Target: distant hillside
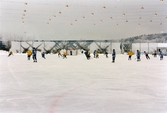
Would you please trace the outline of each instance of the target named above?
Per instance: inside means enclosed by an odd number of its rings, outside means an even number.
[[[147,42],[152,43],[167,43],[167,33],[159,33],[161,34],[156,34],[142,35],[128,38],[124,39],[121,39],[120,42],[135,43],[141,43],[139,42],[144,43],[149,43]]]

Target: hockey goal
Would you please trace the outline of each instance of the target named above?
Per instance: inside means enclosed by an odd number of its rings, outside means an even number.
[[[78,55],[78,49],[75,49],[70,48],[66,49],[66,51],[67,55],[72,56],[74,56]]]

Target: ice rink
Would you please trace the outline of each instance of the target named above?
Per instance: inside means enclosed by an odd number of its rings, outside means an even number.
[[[7,57],[8,53],[5,53],[1,51],[0,56],[0,113],[167,113],[167,57],[164,55],[164,60],[160,61],[159,55],[155,58],[150,55],[151,59],[147,61],[144,55],[141,56],[141,61],[137,62],[135,59],[136,55],[132,56],[132,60],[128,62],[128,56],[120,54],[116,56],[116,62],[111,64],[111,58],[110,54],[108,59],[104,55],[100,55],[100,58],[97,59],[93,58],[89,60],[86,59],[84,54],[76,56],[67,56],[67,59],[60,58],[55,54],[50,55],[46,55],[46,59],[42,59],[41,55],[42,54],[38,53],[38,62],[34,63],[32,59],[28,62],[26,54],[14,54],[13,56]]]

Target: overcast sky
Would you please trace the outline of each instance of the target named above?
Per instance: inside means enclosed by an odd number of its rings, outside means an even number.
[[[167,0],[160,2],[160,0],[98,0],[39,0],[0,0],[0,33],[6,38],[10,38],[8,37],[19,39],[19,38],[26,39],[36,39],[47,40],[51,39],[58,40],[68,40],[72,39],[81,40],[85,40],[92,39],[90,40],[103,39],[118,39],[141,35],[146,34],[163,33],[167,33]]]

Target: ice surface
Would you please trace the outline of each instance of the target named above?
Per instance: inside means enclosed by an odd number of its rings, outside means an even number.
[[[93,59],[87,60],[84,55],[72,56],[67,56],[67,59],[60,58],[56,55],[46,55],[46,59],[42,59],[41,55],[42,54],[38,53],[38,63],[33,63],[32,59],[28,62],[26,54],[14,54],[13,56],[7,57],[8,53],[3,52],[0,56],[0,113],[167,113],[167,57],[164,57],[164,60],[160,61],[159,57],[155,58],[150,55],[151,59],[147,61],[144,55],[142,55],[140,63],[135,60],[135,56],[132,56],[132,60],[128,62],[128,55],[116,55],[116,63],[111,63],[111,56],[108,58],[101,54],[99,59]]]

